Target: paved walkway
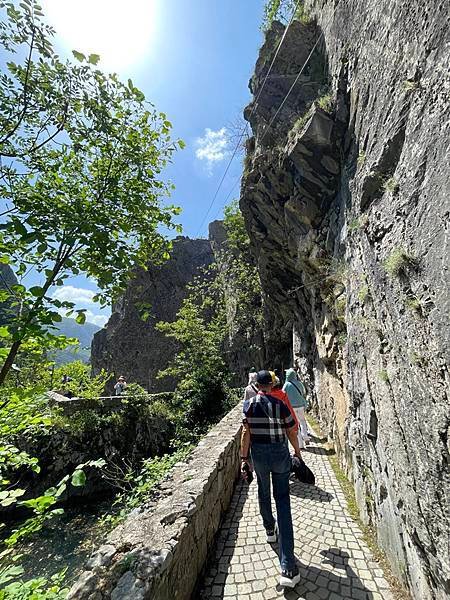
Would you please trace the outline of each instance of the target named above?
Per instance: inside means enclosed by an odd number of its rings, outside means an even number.
[[[291,600],[393,600],[382,571],[364,542],[360,529],[348,514],[345,497],[328,460],[326,449],[321,446],[317,437],[308,449],[304,459],[316,475],[316,486],[312,487],[291,479],[291,503],[294,523],[295,549],[302,578],[294,590],[284,591],[278,586],[279,564],[276,545],[269,545],[265,540],[265,533],[258,509],[256,480],[249,486],[244,483],[238,483],[230,508],[219,534],[214,561],[207,573],[199,596],[204,600],[232,599],[245,600],[270,600],[284,597]]]

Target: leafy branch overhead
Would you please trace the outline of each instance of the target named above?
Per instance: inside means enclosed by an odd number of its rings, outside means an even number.
[[[121,291],[132,267],[165,260],[170,244],[160,232],[160,227],[180,229],[172,220],[180,211],[176,207],[163,205],[162,200],[173,188],[161,178],[161,172],[184,142],[171,140],[171,124],[164,113],[158,112],[131,80],[124,84],[113,74],[108,76],[96,68],[100,56],[74,52],[75,63],[60,60],[52,45],[53,30],[43,21],[42,10],[35,0],[26,0],[17,6],[11,2],[0,1],[3,19],[0,25],[0,40],[10,56],[0,80],[0,157],[0,196],[2,208],[2,222],[0,226],[0,262],[12,264],[20,283],[6,290],[15,309],[15,317],[8,329],[9,338],[0,383],[4,381],[22,345],[28,340],[37,340],[46,346],[53,338],[48,329],[61,319],[60,313],[73,314],[73,304],[52,299],[52,286],[63,285],[67,277],[81,273],[93,279],[101,290],[94,299],[105,305]],[[33,269],[43,282],[27,290],[22,279]],[[85,318],[84,311],[77,311],[76,318],[81,324]]]

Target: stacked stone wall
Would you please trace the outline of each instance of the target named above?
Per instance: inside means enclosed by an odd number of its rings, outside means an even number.
[[[223,514],[228,508],[239,472],[239,448],[241,416],[241,410],[238,405],[200,442],[186,463],[177,463],[166,482],[160,486],[160,497],[133,511],[124,522],[111,532],[106,541],[90,558],[83,573],[71,590],[67,600],[189,600],[193,595],[199,576],[207,563]]]

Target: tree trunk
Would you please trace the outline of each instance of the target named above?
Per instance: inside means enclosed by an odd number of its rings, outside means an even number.
[[[0,374],[0,386],[3,385],[5,379],[14,362],[21,344],[21,341],[18,340],[13,343],[11,347],[8,355],[1,369]]]

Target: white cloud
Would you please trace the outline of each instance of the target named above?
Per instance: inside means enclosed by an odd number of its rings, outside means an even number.
[[[96,293],[88,289],[75,287],[70,285],[65,285],[56,289],[52,296],[56,300],[73,302],[75,305],[75,310],[80,309],[86,309],[85,314],[87,322],[94,324],[100,327],[104,327],[109,318],[109,315],[95,313],[87,308],[89,306],[98,306],[93,299]],[[58,310],[62,316],[66,316],[67,310],[62,308]]]
[[[60,287],[56,289],[52,296],[55,299],[62,301],[68,301],[72,302],[76,304],[80,303],[85,304],[95,304],[93,298],[96,293],[88,289],[73,287],[75,286],[66,285]]]
[[[100,327],[104,327],[109,318],[108,316],[104,315],[95,314],[93,313],[89,310],[87,310],[85,314],[86,316],[86,321],[90,323],[94,324]]]
[[[214,164],[225,159],[228,153],[227,148],[228,144],[227,129],[224,127],[217,131],[214,131],[209,128],[205,128],[205,134],[202,138],[197,138],[196,143],[197,148],[196,153],[197,158],[202,161],[206,161],[207,170],[211,173]]]

